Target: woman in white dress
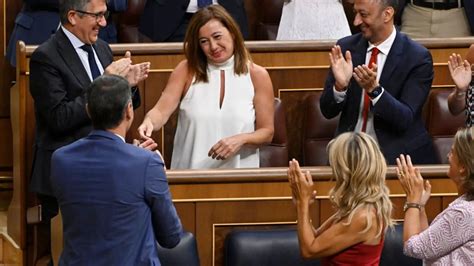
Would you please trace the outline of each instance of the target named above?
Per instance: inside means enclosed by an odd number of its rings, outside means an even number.
[[[310,40],[333,39],[339,39],[346,36],[351,35],[349,24],[347,20],[341,0],[285,0],[277,36],[277,40]]]
[[[184,41],[184,52],[187,60],[181,61],[172,73],[160,98],[156,104],[147,114],[138,129],[140,136],[144,139],[150,138],[152,131],[160,129],[168,120],[171,115],[179,105],[178,123],[174,141],[171,169],[240,168],[259,167],[259,159],[258,146],[271,141],[274,129],[273,87],[268,73],[264,68],[251,62],[250,55],[244,45],[243,38],[236,23],[224,9],[217,5],[212,5],[198,11],[190,21]]]

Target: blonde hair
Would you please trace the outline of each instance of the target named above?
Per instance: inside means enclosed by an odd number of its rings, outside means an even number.
[[[347,132],[340,135],[328,144],[329,162],[332,169],[336,184],[331,190],[329,194],[330,200],[337,210],[335,216],[337,221],[347,218],[347,224],[350,224],[357,209],[365,207],[369,212],[369,205],[374,206],[379,224],[377,237],[389,226],[393,226],[393,222],[391,218],[392,206],[389,196],[389,190],[385,183],[385,179],[387,168],[385,159],[374,139],[368,135],[364,133]],[[372,221],[367,214],[367,226],[361,233],[367,232],[372,226]]]
[[[468,201],[474,200],[474,145],[473,136],[474,134],[472,126],[468,128],[459,129],[455,135],[453,149],[457,156],[460,164],[464,167],[466,171],[466,175],[461,179],[463,189],[465,190],[466,198]]]
[[[249,69],[248,64],[251,60],[250,54],[244,44],[244,39],[236,22],[227,12],[224,8],[218,5],[211,5],[201,9],[193,15],[186,32],[183,45],[184,47],[184,53],[188,62],[188,70],[195,75],[195,82],[208,82],[207,69],[207,59],[199,44],[199,29],[212,19],[218,20],[228,30],[234,41],[234,68],[235,74],[239,75],[248,73]]]

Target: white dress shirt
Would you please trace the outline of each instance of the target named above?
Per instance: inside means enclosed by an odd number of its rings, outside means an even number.
[[[70,41],[79,57],[91,81],[93,80],[91,72],[90,65],[89,67],[88,53],[81,48],[85,43],[84,43],[76,36],[61,25],[61,27],[67,37]],[[95,50],[96,49],[93,49],[94,53],[94,57],[97,65],[101,74],[103,74],[104,70]]]

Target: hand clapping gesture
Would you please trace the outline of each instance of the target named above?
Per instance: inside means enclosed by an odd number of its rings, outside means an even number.
[[[131,87],[138,85],[137,84],[147,78],[150,67],[150,62],[145,62],[137,64],[132,64],[131,53],[127,51],[124,58],[122,58],[111,63],[105,70],[105,74],[112,74],[121,76],[127,79]]]
[[[375,63],[370,69],[366,64],[358,66],[354,69],[353,77],[362,89],[363,88],[367,93],[371,92],[379,85],[377,81],[377,66]]]
[[[396,169],[397,175],[406,194],[407,202],[412,203],[416,203],[424,206],[428,200],[431,194],[431,186],[429,181],[424,182],[422,177],[418,168],[415,168],[412,164],[410,156],[401,155],[397,160],[397,167]]]
[[[344,58],[341,49],[339,45],[335,45],[331,50],[329,54],[331,67],[335,80],[335,86],[336,90],[340,91],[344,90],[348,86],[353,73],[353,66],[352,59],[350,51],[346,51]]]
[[[292,192],[293,199],[297,205],[300,203],[307,204],[309,205],[314,202],[316,196],[316,192],[313,188],[313,182],[312,177],[309,172],[303,173],[300,168],[299,164],[297,160],[294,159],[289,162],[289,167],[287,173],[290,185]]]
[[[466,60],[463,61],[460,55],[453,53],[449,58],[448,65],[451,76],[452,79],[459,91],[465,92],[468,88],[471,81],[472,74],[471,73],[471,67],[468,61]]]

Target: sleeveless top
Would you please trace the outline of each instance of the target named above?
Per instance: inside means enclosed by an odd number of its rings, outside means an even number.
[[[350,27],[345,14],[343,6],[339,0],[292,0],[283,6],[282,14],[278,30],[277,40],[310,40],[333,39],[339,39],[343,37],[351,35]]]
[[[240,75],[236,75],[234,71],[234,56],[220,65],[208,65],[207,71],[209,82],[195,82],[195,76],[191,85],[180,103],[177,127],[174,140],[174,144],[171,162],[171,169],[197,169],[220,168],[252,168],[259,167],[259,152],[257,148],[243,146],[237,154],[225,160],[216,160],[208,156],[208,152],[215,143],[224,138],[243,133],[250,133],[255,131],[255,111],[253,102],[255,93],[250,73]],[[221,107],[220,104],[221,70],[225,71],[225,91]]]
[[[375,245],[369,245],[361,243],[352,246],[344,250],[339,253],[332,256],[323,258],[322,263],[323,266],[347,266],[351,265],[370,266],[379,266],[380,258],[382,251],[384,243],[384,236],[382,235],[381,239],[379,244]]]

